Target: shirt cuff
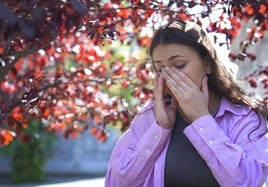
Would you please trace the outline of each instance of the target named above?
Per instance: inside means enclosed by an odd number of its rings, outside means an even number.
[[[211,115],[206,115],[199,118],[193,122],[189,126],[184,129],[184,132],[187,137],[202,157],[206,160],[206,159],[210,152],[214,152],[220,144],[227,140],[228,140],[228,138],[219,126]]]
[[[158,125],[156,121],[148,128],[148,129],[144,134],[137,144],[137,150],[144,156],[148,158],[149,157],[152,155],[158,156],[158,154],[162,151],[163,147],[168,140],[168,139],[170,136],[172,129],[166,129]]]

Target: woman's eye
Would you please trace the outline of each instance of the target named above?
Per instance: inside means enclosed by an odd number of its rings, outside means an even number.
[[[175,68],[180,69],[184,68],[185,66],[185,64],[183,64],[181,65],[175,66]]]

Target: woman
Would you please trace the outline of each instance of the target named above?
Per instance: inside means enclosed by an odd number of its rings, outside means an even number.
[[[119,140],[112,153],[109,164],[105,183],[107,187],[133,187],[142,186],[151,187],[155,186],[178,187],[198,186],[211,187],[219,186],[228,187],[258,187],[264,184],[268,170],[268,141],[265,135],[267,130],[266,123],[268,116],[268,111],[261,103],[248,97],[233,79],[233,78],[218,59],[215,51],[209,39],[199,26],[194,23],[179,20],[175,20],[157,31],[152,41],[149,51],[154,66],[157,73],[154,82],[154,101],[150,101],[135,117],[131,124],[129,129]]]

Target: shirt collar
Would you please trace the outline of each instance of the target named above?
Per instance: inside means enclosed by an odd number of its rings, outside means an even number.
[[[219,109],[216,115],[216,117],[220,117],[220,116],[224,115],[225,112],[228,111],[236,115],[245,115],[247,112],[247,107],[246,107],[243,105],[236,104],[232,103],[224,97],[222,97],[220,103]]]

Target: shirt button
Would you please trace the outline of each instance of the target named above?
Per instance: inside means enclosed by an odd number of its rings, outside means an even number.
[[[158,140],[159,138],[160,137],[156,135],[155,137],[154,135],[154,140]]]
[[[215,141],[211,140],[208,142],[210,145],[214,144],[214,142]]]
[[[204,128],[201,127],[199,130],[201,131],[199,132],[204,132]]]
[[[150,153],[150,149],[146,149],[146,153],[149,154]]]

